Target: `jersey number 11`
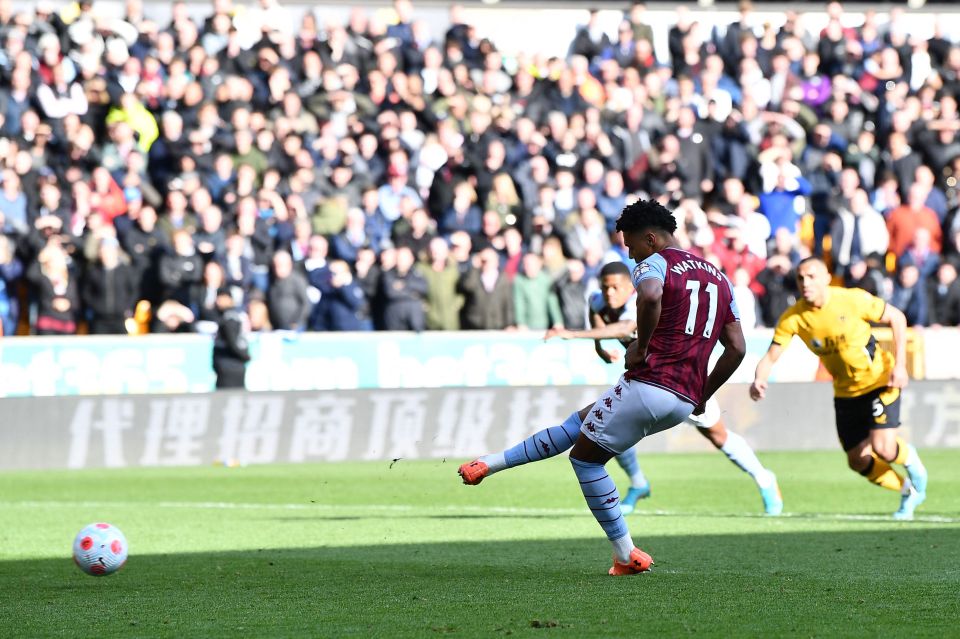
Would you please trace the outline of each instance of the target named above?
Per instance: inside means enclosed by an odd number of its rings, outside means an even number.
[[[690,304],[685,329],[685,333],[689,335],[693,335],[697,321],[697,314],[700,306],[699,301],[701,282],[696,280],[691,280],[686,282],[686,289],[690,291]],[[706,292],[709,297],[709,305],[706,322],[702,335],[705,339],[711,336],[715,320],[717,310],[718,290],[717,285],[713,283],[708,283],[705,288]]]

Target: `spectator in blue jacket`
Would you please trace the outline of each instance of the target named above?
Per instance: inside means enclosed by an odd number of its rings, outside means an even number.
[[[374,329],[370,316],[370,305],[362,289],[354,279],[349,265],[343,260],[334,260],[329,263],[330,280],[325,292],[313,309],[309,324],[310,331],[368,331]]]

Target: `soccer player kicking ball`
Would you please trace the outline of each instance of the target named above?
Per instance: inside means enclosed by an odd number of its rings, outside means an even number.
[[[905,365],[906,339],[906,319],[901,311],[861,289],[847,289],[830,286],[831,276],[822,260],[810,257],[800,262],[796,276],[803,298],[785,311],[778,322],[771,345],[757,366],[750,396],[756,401],[764,398],[770,371],[794,335],[799,335],[808,348],[817,355],[834,380],[834,401],[837,431],[850,468],[866,477],[871,483],[901,493],[900,507],[894,514],[895,519],[912,519],[914,511],[926,498],[927,472],[914,447],[897,436],[901,390],[909,383]],[[896,357],[877,346],[869,321],[891,325]],[[890,463],[904,465],[907,475],[906,480],[891,467]]]
[[[592,293],[589,298],[591,330],[550,329],[545,336],[547,340],[556,337],[566,339],[593,338],[598,355],[608,363],[616,360],[620,354],[602,349],[601,339],[618,339],[626,348],[636,337],[636,294],[628,267],[623,262],[610,262],[602,268],[599,275],[601,290]],[[783,509],[783,500],[774,474],[763,466],[747,441],[738,434],[727,430],[721,419],[720,406],[714,398],[706,403],[702,416],[691,415],[687,420],[734,464],[753,478],[759,489],[766,515],[779,515]],[[617,461],[631,478],[631,486],[621,503],[621,508],[625,515],[634,511],[637,500],[650,496],[650,487],[640,468],[633,448],[617,456]]]
[[[745,355],[745,343],[730,282],[715,266],[679,248],[673,235],[677,225],[674,216],[658,202],[641,200],[626,207],[617,222],[632,259],[639,263],[632,276],[637,290],[637,337],[626,352],[626,373],[591,407],[572,414],[563,425],[542,430],[511,449],[463,464],[458,471],[465,484],[476,484],[491,473],[508,467],[506,460],[533,451],[537,458],[551,457],[566,448],[572,422],[577,422],[580,428],[569,458],[588,506],[612,544],[614,557],[610,575],[625,575],[648,571],[653,561],[648,554],[635,547],[620,507],[618,488],[604,468],[607,462],[645,437],[677,425],[694,412],[702,414],[705,403],[734,372]],[[712,372],[707,374],[708,360],[718,340],[725,347]]]

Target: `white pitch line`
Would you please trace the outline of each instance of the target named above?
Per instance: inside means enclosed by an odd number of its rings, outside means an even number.
[[[169,501],[151,502],[127,501],[61,501],[25,500],[21,501],[0,501],[0,508],[18,507],[31,508],[158,508],[212,510],[264,510],[341,512],[348,511],[395,513],[433,513],[548,516],[587,516],[585,509],[571,508],[497,507],[463,505],[453,505],[429,507],[397,504],[343,505],[333,504],[214,502]],[[638,510],[634,517],[720,518],[785,519],[809,519],[821,521],[889,522],[891,517],[880,515],[832,513],[784,513],[776,517],[768,517],[760,513],[711,513],[659,510]],[[914,518],[913,522],[949,524],[960,524],[960,517],[948,517],[936,515],[921,515]]]

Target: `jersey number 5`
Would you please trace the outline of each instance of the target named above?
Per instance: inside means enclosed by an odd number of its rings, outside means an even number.
[[[701,283],[696,280],[691,280],[686,283],[686,289],[690,291],[690,300],[689,310],[686,322],[685,333],[689,335],[693,335],[697,321]],[[709,297],[709,305],[706,322],[702,335],[705,339],[711,336],[717,312],[718,290],[717,285],[713,283],[706,284],[705,290]]]

